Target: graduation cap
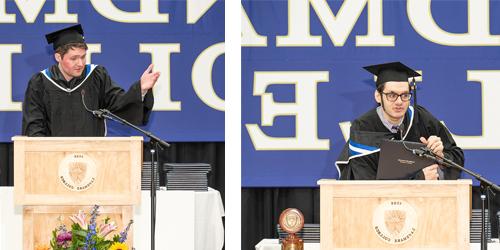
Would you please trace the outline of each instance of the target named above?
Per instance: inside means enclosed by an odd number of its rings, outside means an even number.
[[[413,91],[413,98],[414,106],[417,107],[417,96],[416,85],[414,77],[422,76],[419,73],[400,62],[392,62],[388,63],[366,66],[362,68],[377,76],[376,85],[378,88],[382,84],[391,81],[401,81],[408,82],[408,78],[413,78],[411,88]]]
[[[380,84],[391,81],[403,81],[408,82],[408,79],[414,77],[421,76],[419,73],[405,65],[400,62],[392,62],[388,63],[366,66],[362,68],[377,76],[376,84],[377,88]]]
[[[83,43],[85,42],[83,34],[83,30],[82,25],[78,24],[73,26],[69,27],[50,33],[45,36],[47,40],[48,44],[53,44],[53,46],[54,50],[63,45],[65,45],[71,43]]]

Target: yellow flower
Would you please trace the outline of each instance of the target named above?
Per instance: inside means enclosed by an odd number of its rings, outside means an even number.
[[[116,242],[112,244],[109,250],[128,250],[128,246],[127,245],[123,243]]]

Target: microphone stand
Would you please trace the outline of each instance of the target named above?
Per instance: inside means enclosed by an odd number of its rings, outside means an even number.
[[[155,250],[155,235],[156,213],[156,193],[155,170],[155,166],[159,165],[158,151],[164,147],[170,147],[170,144],[162,140],[149,131],[144,130],[139,127],[116,115],[106,109],[100,109],[94,111],[96,116],[107,119],[116,121],[120,123],[130,127],[138,131],[150,138],[149,142],[151,146],[150,152],[151,154],[151,181],[150,185],[151,209],[151,250]]]
[[[421,149],[417,149],[413,150],[413,153],[419,156],[427,158],[435,161],[444,166],[458,169],[467,173],[475,178],[480,182],[481,192],[481,199],[482,203],[481,210],[481,215],[482,219],[481,226],[481,250],[487,250],[486,229],[485,201],[486,197],[485,193],[490,192],[495,195],[495,191],[498,192],[500,191],[500,187],[494,183],[488,180],[479,174],[472,171],[459,165],[452,161],[444,157],[439,156],[435,154],[431,151],[426,148]]]

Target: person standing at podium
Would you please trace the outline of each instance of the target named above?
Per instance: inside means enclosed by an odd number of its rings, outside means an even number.
[[[428,111],[424,108],[415,104],[414,107],[410,106],[412,95],[409,79],[421,75],[412,69],[399,62],[388,63],[368,66],[363,68],[377,76],[374,97],[379,106],[365,113],[353,121],[351,125],[349,139],[335,164],[340,170],[340,179],[349,180],[376,180],[379,154],[379,147],[382,140],[387,139],[401,139],[408,141],[421,142],[434,153],[451,160],[460,165],[464,164],[464,155],[462,149],[457,146],[452,136],[446,127]],[[445,179],[456,179],[460,177],[461,171],[450,168],[443,168],[434,164],[424,168],[415,175],[412,179],[424,179],[428,180]]]
[[[22,134],[29,136],[106,136],[106,121],[102,118],[94,116],[91,110],[106,109],[137,125],[142,125],[146,124],[154,102],[152,93],[152,89],[159,77],[159,72],[153,72],[153,65],[149,65],[142,75],[139,81],[133,84],[127,92],[114,83],[107,71],[102,65],[86,64],[86,53],[88,48],[84,38],[82,25],[78,24],[46,35],[48,44],[53,44],[54,54],[56,64],[33,75],[28,84],[23,104]]]

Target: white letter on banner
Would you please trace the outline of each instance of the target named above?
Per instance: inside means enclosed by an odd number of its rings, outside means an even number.
[[[318,82],[327,82],[329,79],[329,71],[304,71],[302,72],[255,72],[254,77],[254,96],[261,96],[261,112],[262,126],[272,126],[276,116],[295,116],[296,137],[271,137],[263,133],[258,124],[245,124],[253,144],[256,150],[329,150],[329,139],[319,139],[317,132],[317,86]],[[291,103],[274,102],[273,93],[266,93],[266,87],[274,84],[285,84],[294,85],[295,89],[295,102]]]
[[[54,13],[50,14],[45,14],[45,22],[50,23],[76,23],[78,18],[77,14],[68,14],[68,0],[55,0],[55,9]],[[15,0],[19,10],[27,23],[34,23],[42,8],[46,1],[47,0]],[[0,23],[15,23],[16,15],[14,14],[6,14],[6,1],[0,1]]]
[[[496,35],[491,35],[489,28],[490,19],[489,0],[468,0],[468,32],[459,34],[455,33],[450,33],[443,30],[436,24],[431,12],[431,0],[407,0],[407,9],[408,17],[412,25],[416,32],[426,39],[437,44],[451,46],[500,46],[500,36]]]
[[[78,15],[76,14],[69,14],[68,11],[68,0],[55,0],[55,9],[54,13],[50,14],[45,14],[45,22],[48,23],[77,23],[78,21]]]
[[[335,46],[343,46],[365,6],[368,2],[368,32],[366,36],[356,36],[356,46],[394,46],[394,36],[385,36],[383,33],[383,21],[382,0],[362,0],[344,1],[336,16],[334,15],[330,7],[326,1],[322,0],[288,0],[289,16],[289,23],[287,36],[277,36],[276,42],[277,46],[322,46],[321,36],[311,36],[310,31],[309,1],[330,38],[332,42]]]
[[[7,14],[5,3],[8,1],[0,1],[0,23],[16,23],[16,14]]]
[[[276,36],[276,47],[295,46],[315,46],[319,47],[323,45],[322,44],[321,36],[311,36],[310,31],[310,15],[309,0],[288,0],[288,34],[285,36]]]
[[[40,12],[42,8],[45,3],[45,0],[14,0],[17,5],[19,10],[27,23],[33,23]],[[15,23],[15,15],[9,15],[2,16],[0,19],[1,20],[6,23]],[[2,15],[6,14],[5,13],[5,2],[7,1],[2,1],[3,5],[0,9],[1,11],[3,7]]]
[[[186,18],[188,24],[193,24],[197,22],[211,7],[216,1],[217,0],[187,0],[187,7],[186,5],[187,10],[187,14]]]
[[[131,12],[123,11],[119,9],[113,4],[111,0],[90,0],[90,1],[96,10],[98,12],[104,17],[116,22],[129,23],[169,23],[169,14],[159,14],[159,0],[140,0],[140,12]]]
[[[500,149],[500,130],[497,128],[500,123],[500,98],[497,97],[500,92],[500,70],[467,70],[468,81],[475,81],[481,83],[482,93],[482,135],[478,136],[465,136],[453,135],[457,145],[464,149]]]
[[[87,61],[87,63],[91,63],[91,57],[93,53],[101,53],[101,44],[87,44],[88,48],[86,57]]]
[[[155,99],[153,110],[156,111],[181,111],[181,101],[172,101],[171,96],[171,88],[170,57],[171,53],[180,53],[180,43],[174,43],[172,44],[139,44],[141,54],[142,53],[150,53],[152,58],[152,63],[154,64],[154,68],[161,73],[159,78],[157,82],[154,87],[153,92]]]
[[[14,14],[10,14],[6,13],[6,1],[0,1],[0,23],[15,23],[16,21],[16,15]]]
[[[22,44],[4,44],[0,46],[0,62],[2,62],[2,67],[0,67],[0,111],[22,111],[22,102],[13,102],[12,99],[12,53],[22,53]]]
[[[255,29],[244,8],[241,5],[242,11],[241,9],[242,17],[241,19],[242,23],[241,31],[242,33],[242,47],[263,47],[267,46],[267,37],[258,34],[255,30]]]
[[[192,84],[195,91],[198,97],[206,104],[214,109],[221,111],[224,111],[224,100],[217,96],[213,87],[212,78],[212,72],[215,61],[219,56],[224,54],[224,43],[219,43],[211,46],[204,50],[198,57],[195,61],[193,65],[192,74]]]

